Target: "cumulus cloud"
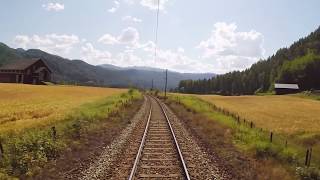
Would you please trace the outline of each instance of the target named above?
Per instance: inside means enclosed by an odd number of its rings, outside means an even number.
[[[127,50],[118,53],[114,55],[112,55],[109,51],[96,49],[91,43],[86,43],[81,49],[81,53],[85,61],[89,63],[94,65],[107,64],[112,64],[118,66],[124,67],[131,66],[142,66],[146,63],[142,59],[142,58],[134,54],[133,51]]]
[[[173,50],[167,50],[159,49],[157,55],[157,57],[153,63],[154,64],[158,67],[164,67],[173,70],[183,72],[212,72],[214,67],[213,66],[209,64],[205,64],[200,61],[196,59],[191,58],[181,52],[181,49]]]
[[[130,5],[133,5],[134,4],[136,0],[123,0],[124,2]]]
[[[122,18],[122,22],[123,21],[130,23],[140,23],[143,21],[140,19],[135,17],[129,16],[125,16]]]
[[[220,23],[216,23],[210,37],[206,40],[200,42],[200,44],[196,47],[203,51],[202,58],[210,58],[214,59],[216,65],[225,71],[236,70],[241,70],[246,68],[264,56],[265,50],[263,46],[264,38],[262,34],[254,30],[251,30],[247,32],[241,32],[237,31],[237,25],[233,23],[229,24],[222,22],[218,22]]]
[[[64,4],[56,3],[46,3],[48,4],[43,4],[42,7],[48,11],[56,11],[56,12],[64,10],[65,7]]]
[[[13,40],[13,44],[17,47],[28,49],[34,48],[49,52],[49,53],[58,54],[68,54],[71,49],[77,44],[81,41],[80,40],[78,36],[74,35],[69,35],[61,34],[63,35],[52,34],[48,34],[43,36],[35,35],[31,36],[23,35],[17,35]]]
[[[180,53],[184,53],[185,52],[184,48],[180,47],[178,47],[177,52]]]
[[[122,30],[122,32],[117,36],[109,35],[111,34],[106,34],[99,38],[98,42],[109,45],[120,44],[129,45],[127,46],[135,47],[139,46],[139,42],[140,36],[138,30],[132,27],[128,27],[128,28]]]
[[[105,64],[109,63],[113,63],[112,56],[112,55],[109,51],[105,51],[99,50],[95,48],[94,47],[91,43],[86,43],[85,45],[81,47],[81,52],[83,56],[86,61],[87,62],[94,65]]]
[[[103,35],[103,36],[99,38],[98,42],[99,42],[109,45],[113,45],[118,43],[117,37],[115,37],[109,34],[107,34]]]
[[[114,13],[118,10],[120,6],[120,2],[116,0],[115,2],[114,0],[114,6],[108,10],[110,13]]]
[[[214,66],[209,64],[204,63],[201,60],[192,58],[186,55],[185,52],[184,48],[180,47],[179,46],[176,50],[168,49],[157,48],[157,56],[158,57],[154,58],[155,43],[151,41],[141,45],[141,48],[147,55],[144,66],[150,66],[160,68],[165,68],[176,71],[183,72],[213,72],[213,70]]]
[[[145,0],[141,0],[140,3],[141,5],[150,9],[151,10],[157,10],[158,8],[158,2],[159,1],[160,4],[159,5],[159,9],[161,10],[165,10],[167,3],[168,5],[169,0]]]

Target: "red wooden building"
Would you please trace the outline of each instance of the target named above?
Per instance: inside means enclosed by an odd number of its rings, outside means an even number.
[[[13,63],[5,65],[1,67],[0,68],[0,83],[15,83],[34,84],[44,84],[44,82],[48,82],[51,81],[51,76],[52,72],[50,69],[42,59],[38,58],[36,59],[24,59],[16,61]]]

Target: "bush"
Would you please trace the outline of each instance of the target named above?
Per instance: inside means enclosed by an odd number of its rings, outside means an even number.
[[[319,180],[320,178],[320,169],[319,169],[312,167],[307,168],[305,167],[297,167],[296,169],[296,173],[301,179],[308,180]]]

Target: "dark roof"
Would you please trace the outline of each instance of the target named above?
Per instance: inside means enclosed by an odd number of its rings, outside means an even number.
[[[32,59],[22,59],[18,61],[8,64],[4,65],[5,66],[0,67],[0,70],[24,70],[29,67],[33,64],[42,59],[38,58],[34,58]]]
[[[294,89],[298,90],[299,88],[298,84],[284,84],[276,83],[275,86],[276,89]]]

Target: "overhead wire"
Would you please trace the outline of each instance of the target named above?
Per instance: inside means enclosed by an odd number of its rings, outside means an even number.
[[[155,38],[155,49],[154,60],[156,63],[157,55],[158,41],[158,37],[159,21],[160,5],[160,0],[158,0],[158,5],[156,19],[156,23]]]

